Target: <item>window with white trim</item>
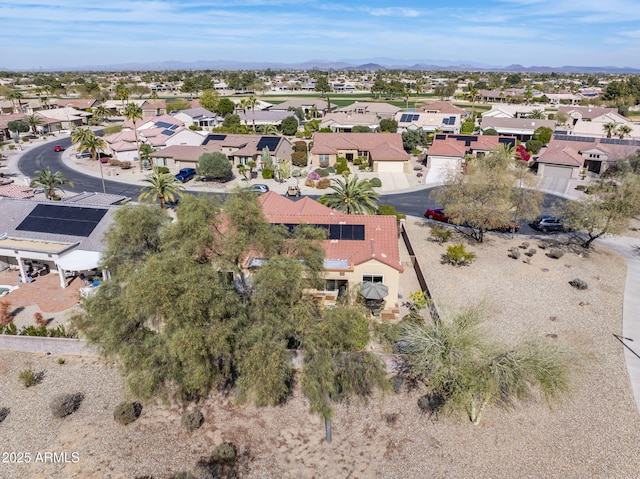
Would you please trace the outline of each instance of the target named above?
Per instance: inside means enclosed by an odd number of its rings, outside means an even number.
[[[383,275],[363,275],[362,278],[362,282],[383,283],[384,279]]]

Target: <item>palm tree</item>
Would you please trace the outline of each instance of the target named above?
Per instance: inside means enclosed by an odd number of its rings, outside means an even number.
[[[150,155],[154,152],[154,149],[150,144],[144,143],[140,146],[140,161],[144,163],[145,164],[151,165],[151,159]]]
[[[265,124],[263,125],[259,125],[258,128],[259,133],[263,135],[278,135],[278,131],[276,126],[272,124]]]
[[[632,132],[632,128],[627,125],[621,125],[617,127],[616,133],[620,139],[623,139],[625,135],[627,135]]]
[[[12,90],[7,96],[7,98],[11,100],[14,112],[15,113],[21,113],[21,100],[23,99],[23,95],[22,92],[16,90]],[[18,105],[16,108],[16,100]]]
[[[253,133],[257,132],[256,131],[255,120],[255,107],[257,103],[257,99],[256,99],[255,95],[251,95],[247,101],[249,107],[250,106],[252,110]]]
[[[610,122],[603,125],[603,129],[606,134],[607,134],[607,138],[611,138],[613,133],[615,133],[617,128],[617,124],[613,122]]]
[[[143,181],[149,184],[144,187],[138,198],[139,201],[150,201],[155,202],[158,198],[160,201],[160,207],[164,209],[166,200],[175,202],[177,194],[184,188],[175,177],[175,176],[170,173],[161,173],[158,169],[154,169],[154,173]]]
[[[541,109],[534,109],[529,113],[528,118],[535,119],[546,119],[545,112]]]
[[[317,201],[333,209],[336,209],[348,214],[375,214],[378,208],[379,193],[375,192],[367,179],[360,179],[355,175],[347,179],[332,179],[333,184],[329,187],[334,191],[323,196]]]
[[[93,112],[94,114],[95,115],[102,118],[102,122],[104,122],[106,118],[110,115],[110,111],[105,106],[101,104],[96,107]]]
[[[137,150],[137,154],[140,170],[142,172],[142,161],[140,161],[140,148],[137,130],[136,121],[142,118],[142,109],[137,104],[133,103],[129,103],[126,107],[124,111],[125,116],[127,120],[131,120],[133,123],[133,127],[135,138]]]
[[[30,127],[33,133],[36,134],[37,132],[37,127],[40,126],[44,125],[45,122],[42,119],[42,118],[34,114],[30,115],[28,115],[25,119],[25,121]]]
[[[30,184],[31,189],[40,187],[44,188],[47,199],[52,200],[56,195],[56,189],[65,192],[61,187],[64,185],[68,185],[73,187],[73,183],[65,177],[58,171],[53,174],[48,167],[43,170],[36,171],[37,177],[32,180]]]
[[[453,321],[409,322],[403,327],[399,342],[401,346],[407,375],[425,385],[427,393],[419,403],[429,405],[432,413],[441,408],[445,411],[466,413],[475,425],[479,424],[485,407],[493,403],[508,407],[519,401],[525,401],[536,396],[536,389],[549,404],[559,401],[561,395],[569,390],[569,370],[567,361],[563,357],[561,351],[548,342],[528,341],[512,348],[506,348],[487,339],[487,335],[480,329],[481,316],[477,308],[454,316]]]
[[[83,141],[86,137],[91,135],[94,133],[90,129],[86,128],[77,127],[72,130],[70,136],[72,142],[80,152],[79,146]]]
[[[98,160],[99,162],[101,177],[103,193],[106,193],[102,163],[99,157],[100,152],[104,152],[107,146],[105,141],[101,138],[96,136],[92,130],[86,129],[80,139],[77,148],[79,152],[89,151],[93,160]]]

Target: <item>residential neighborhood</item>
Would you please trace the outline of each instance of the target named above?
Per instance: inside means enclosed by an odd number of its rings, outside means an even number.
[[[9,477],[222,477],[425,477],[422,453],[440,477],[633,477],[637,463],[613,464],[610,445],[632,452],[640,429],[640,377],[635,369],[633,338],[640,336],[640,306],[635,295],[640,237],[640,110],[617,92],[635,91],[635,75],[405,69],[268,69],[51,72],[29,71],[0,74],[0,436],[10,447],[78,452],[80,460],[51,468],[36,462],[12,468]],[[467,443],[492,457],[491,465],[470,466]],[[43,411],[31,418],[23,407],[41,401]],[[513,459],[507,460],[488,446],[495,443]],[[597,419],[613,403],[607,422]],[[498,362],[506,373],[494,374]]]

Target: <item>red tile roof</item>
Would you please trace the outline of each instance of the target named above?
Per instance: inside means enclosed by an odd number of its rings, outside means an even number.
[[[375,259],[401,272],[404,270],[400,260],[398,241],[398,230],[396,217],[383,215],[349,215],[329,208],[310,198],[306,197],[298,201],[292,201],[274,192],[268,192],[260,197],[260,201],[264,214],[269,222],[275,224],[332,224],[365,225],[365,241],[355,240],[324,240],[323,244],[327,259],[335,259],[348,260],[351,267]]]
[[[499,137],[487,135],[470,135],[466,136],[456,135],[455,136],[447,135],[445,139],[435,139],[427,151],[427,155],[432,156],[442,156],[463,157],[468,152],[472,150],[478,150],[489,151],[499,146]],[[475,137],[475,139],[469,142],[469,146],[466,146],[465,138],[471,139]]]
[[[406,161],[411,158],[403,149],[401,134],[393,133],[315,133],[311,153],[318,154],[337,154],[338,150],[351,150],[368,151],[373,161],[381,160],[390,161],[388,160]]]
[[[435,111],[439,113],[448,114],[455,114],[466,115],[465,110],[454,105],[449,102],[443,101],[435,101],[435,102],[419,107],[415,112]]]

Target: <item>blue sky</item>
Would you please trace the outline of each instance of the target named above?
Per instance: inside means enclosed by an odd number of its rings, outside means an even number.
[[[293,63],[316,59],[333,61],[393,58],[400,63],[420,60],[465,61],[498,66],[513,64],[532,65],[628,66],[640,68],[640,0],[506,0],[406,1],[356,0],[335,2],[330,0],[58,0],[0,0],[0,44],[4,53],[0,59],[0,67],[14,69],[60,68],[135,62],[219,60],[262,61]]]

